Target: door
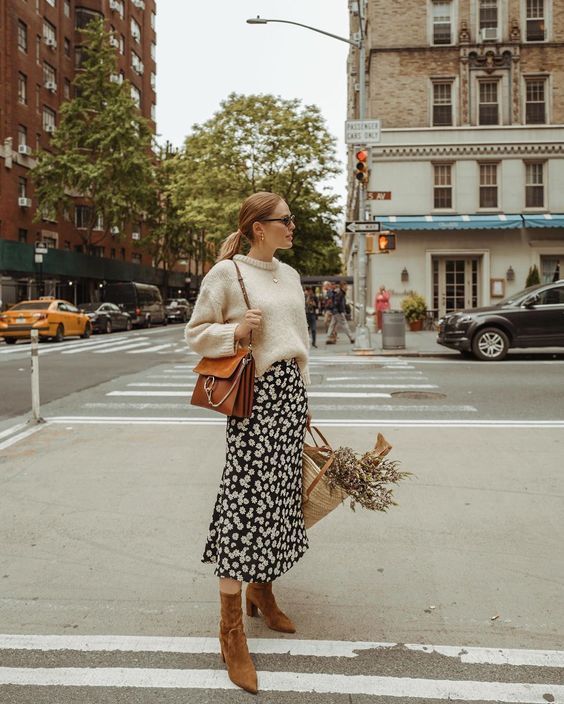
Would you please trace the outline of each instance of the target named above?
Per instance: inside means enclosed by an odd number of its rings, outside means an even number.
[[[447,313],[468,308],[476,308],[479,304],[479,259],[475,257],[433,257],[433,308],[437,309],[439,318]]]
[[[559,346],[564,345],[564,286],[557,286],[541,292],[538,298],[538,302],[533,307],[522,310],[526,311],[521,319],[518,331],[520,343],[525,345],[527,343],[533,346]]]

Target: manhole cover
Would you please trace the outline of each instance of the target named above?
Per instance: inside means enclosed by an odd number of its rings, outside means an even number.
[[[422,399],[442,399],[446,398],[446,394],[441,393],[437,392],[413,391],[399,391],[397,392],[392,392],[391,396],[396,397],[404,398],[421,400]]]

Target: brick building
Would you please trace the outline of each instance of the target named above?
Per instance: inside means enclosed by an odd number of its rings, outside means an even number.
[[[383,227],[397,232],[397,250],[386,256],[370,256],[371,296],[381,283],[392,291],[394,308],[410,288],[423,294],[438,316],[456,308],[484,306],[523,288],[529,268],[536,264],[544,281],[552,280],[564,259],[564,0],[398,0],[392,3],[382,0],[367,0],[367,35],[368,117],[382,119],[382,141],[369,152],[370,171],[368,189],[386,200],[369,200],[367,216],[383,222]],[[349,58],[349,119],[358,115],[358,51],[352,48]],[[356,216],[356,200],[351,178],[349,220]],[[358,2],[351,2],[351,30],[358,26]],[[347,257],[352,251],[350,239],[346,244]]]
[[[75,222],[35,220],[36,205],[30,171],[34,164],[33,153],[40,148],[48,150],[51,132],[57,127],[61,103],[71,97],[71,85],[80,56],[81,28],[95,17],[104,16],[107,28],[113,31],[119,71],[115,81],[129,80],[134,97],[142,113],[155,129],[156,34],[155,29],[155,0],[0,0],[0,297],[5,305],[43,292],[81,302],[89,299],[93,288],[107,280],[137,280],[155,283],[162,283],[162,272],[152,269],[150,256],[137,247],[141,226],[133,224],[118,236],[109,236],[86,252],[80,236],[83,214],[80,206],[76,208]],[[36,241],[43,241],[50,248],[40,271],[34,260],[34,249]],[[172,274],[171,284],[184,287],[184,274]]]

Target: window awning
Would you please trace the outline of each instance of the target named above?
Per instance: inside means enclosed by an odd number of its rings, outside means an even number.
[[[564,214],[539,214],[537,215],[523,215],[524,221],[526,227],[537,228],[564,228]]]
[[[400,230],[455,230],[478,229],[514,229],[523,227],[523,217],[519,214],[492,214],[488,215],[436,215],[414,216],[375,216],[375,220],[381,223],[381,229]]]

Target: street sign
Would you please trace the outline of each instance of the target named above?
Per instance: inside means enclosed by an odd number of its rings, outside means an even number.
[[[47,245],[43,242],[36,242],[35,245],[35,253],[38,255],[43,255],[48,253],[48,249]]]
[[[367,200],[392,200],[392,192],[386,191],[367,191]]]
[[[357,233],[356,232],[380,232],[380,223],[373,221],[349,221],[351,222],[346,222],[345,232]]]
[[[380,120],[347,120],[345,123],[345,143],[351,145],[363,145],[367,146],[377,144],[381,141],[381,137],[380,132],[381,124]]]

